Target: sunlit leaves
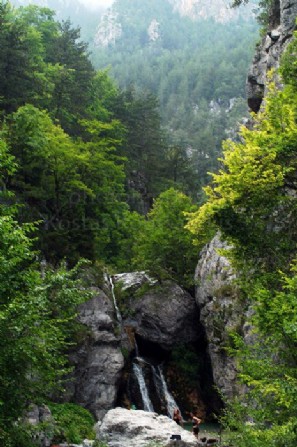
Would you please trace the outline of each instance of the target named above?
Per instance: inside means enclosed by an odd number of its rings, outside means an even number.
[[[252,129],[242,127],[240,134],[240,141],[236,142],[229,140],[225,141],[222,161],[223,168],[216,174],[212,174],[213,181],[205,190],[209,200],[192,217],[188,225],[189,229],[199,235],[203,236],[209,224],[215,225],[240,248],[244,245],[254,242],[254,249],[261,247],[262,238],[262,254],[265,258],[265,249],[271,257],[270,246],[277,244],[286,244],[286,234],[281,232],[280,224],[275,224],[277,235],[275,240],[272,227],[281,209],[285,207],[288,214],[294,213],[295,207],[293,199],[286,195],[284,187],[290,180],[296,167],[294,152],[297,135],[296,114],[296,94],[288,87],[282,92],[276,92],[272,84],[270,95],[266,98],[266,107],[259,115],[254,117],[255,123]]]

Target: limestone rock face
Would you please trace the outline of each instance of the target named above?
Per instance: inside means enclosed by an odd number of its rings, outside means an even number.
[[[115,329],[113,317],[114,311],[111,300],[106,296],[104,292],[98,289],[95,297],[80,306],[78,320],[86,326],[86,332],[83,336],[83,342],[77,350],[71,355],[70,359],[75,368],[72,386],[69,393],[71,399],[89,410],[100,420],[106,412],[115,405],[119,381],[124,364],[124,359],[120,349],[120,338],[115,335]]]
[[[150,342],[156,343],[165,350],[169,350],[178,343],[183,343],[195,341],[198,337],[198,309],[196,305],[195,300],[191,295],[175,283],[171,281],[165,281],[162,283],[153,283],[151,279],[150,286],[144,290],[144,292],[135,298],[131,299],[129,305],[131,316],[125,319],[125,325],[134,327],[135,334]],[[135,294],[135,292],[140,285],[148,282],[147,275],[143,272],[142,274],[138,272],[134,277],[135,281],[131,281],[131,273],[129,279],[125,276],[116,275],[115,279],[121,279],[123,286],[127,291],[131,290],[131,294]]]
[[[151,443],[160,443],[165,447],[175,446],[178,447],[197,447],[197,440],[190,432],[183,429],[168,417],[159,415],[157,413],[147,412],[140,410],[129,410],[121,408],[115,408],[107,413],[104,418],[101,425],[98,425],[96,438],[107,442],[109,447],[146,447]],[[177,434],[181,436],[181,441],[172,441],[170,439],[173,434]]]
[[[239,391],[236,380],[236,367],[233,359],[227,356],[224,348],[228,339],[228,331],[241,328],[243,324],[243,309],[238,299],[236,287],[233,282],[236,276],[232,270],[229,261],[219,251],[223,249],[228,249],[227,244],[221,241],[218,235],[202,250],[196,271],[195,278],[198,285],[196,289],[196,300],[200,310],[200,320],[205,329],[208,342],[208,349],[212,365],[214,382],[227,400],[232,397]]]
[[[221,0],[167,0],[172,4],[175,11],[179,12],[181,16],[187,16],[194,20],[213,18],[216,22],[225,23],[231,21],[237,20],[239,17],[247,21],[252,15],[252,11],[255,6],[254,1],[251,1],[249,5],[245,8],[230,8],[231,1]]]
[[[266,86],[267,74],[269,70],[278,68],[281,55],[285,49],[293,34],[295,27],[295,22],[297,14],[297,0],[274,0],[270,20],[270,25],[267,33],[263,38],[260,45],[257,47],[253,62],[248,74],[247,83],[247,92],[248,104],[252,111],[258,112],[266,92]]]
[[[114,44],[117,39],[121,37],[122,29],[121,25],[118,20],[118,15],[114,11],[110,9],[103,16],[101,20],[95,35],[94,42],[95,45],[105,47],[110,44]]]

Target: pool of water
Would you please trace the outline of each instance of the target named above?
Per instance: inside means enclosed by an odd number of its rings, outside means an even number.
[[[220,429],[220,424],[216,423],[201,423],[200,426],[200,432],[217,433],[219,433]],[[192,423],[190,422],[185,422],[183,428],[189,431],[192,431]]]

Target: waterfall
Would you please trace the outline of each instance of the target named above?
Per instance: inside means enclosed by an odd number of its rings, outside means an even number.
[[[133,371],[138,383],[143,403],[143,406],[145,411],[154,412],[153,404],[152,403],[150,399],[143,372],[141,365],[134,362],[133,365]],[[134,360],[142,360],[144,359],[138,357]]]
[[[118,307],[114,291],[114,284],[112,278],[107,274],[106,273],[106,277],[109,283],[111,288],[111,292],[113,300],[114,307],[116,314],[117,321],[120,323],[122,323],[122,319],[120,311]]]
[[[154,380],[157,391],[161,400],[165,399],[167,411],[168,416],[172,418],[173,412],[175,408],[179,409],[179,408],[174,398],[170,392],[169,392],[165,378],[162,369],[160,365],[156,367],[152,366]]]

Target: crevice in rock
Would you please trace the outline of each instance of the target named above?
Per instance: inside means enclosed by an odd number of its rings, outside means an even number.
[[[117,405],[128,408],[135,407],[139,409],[144,409],[143,400],[136,377],[133,371],[133,363],[137,357],[136,362],[141,365],[143,378],[145,382],[150,401],[156,413],[168,415],[168,406],[156,388],[156,369],[161,368],[169,391],[181,410],[185,419],[190,419],[190,412],[195,411],[205,420],[212,421],[220,414],[223,404],[214,386],[211,361],[207,352],[207,343],[204,331],[197,342],[177,345],[171,350],[165,350],[156,343],[147,340],[136,334],[137,347],[126,361],[125,371],[118,392]]]
[[[281,11],[280,0],[274,0],[274,1],[270,8],[269,15],[269,30],[270,30],[274,29],[280,25],[281,21]]]

